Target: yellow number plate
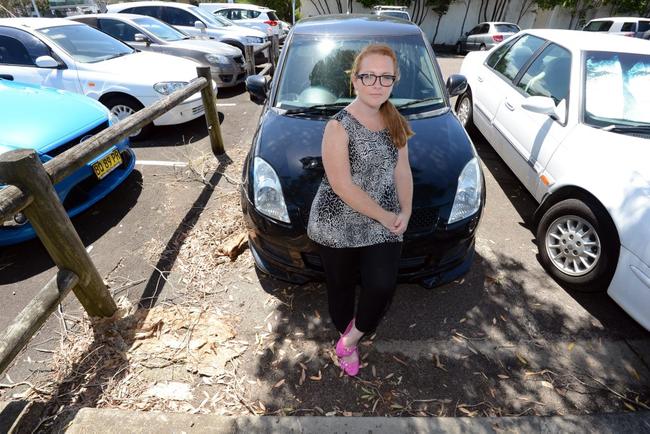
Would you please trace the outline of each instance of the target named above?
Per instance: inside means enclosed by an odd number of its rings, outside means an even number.
[[[96,162],[92,164],[93,170],[98,179],[102,179],[122,163],[122,159],[120,154],[118,150],[114,149],[110,154]]]

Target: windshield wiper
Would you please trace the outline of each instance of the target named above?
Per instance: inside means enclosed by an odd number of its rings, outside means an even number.
[[[611,132],[632,133],[650,134],[650,125],[628,125],[616,124],[612,124],[601,128],[602,130]]]
[[[409,102],[398,105],[395,107],[398,109],[404,108],[418,104],[431,101],[437,101],[441,102],[443,98],[437,97],[426,97],[428,98],[418,99]]]
[[[322,104],[292,109],[288,109],[284,110],[283,114],[299,114],[322,113],[327,112],[333,109],[340,109],[348,105],[345,103],[332,103],[330,104]]]

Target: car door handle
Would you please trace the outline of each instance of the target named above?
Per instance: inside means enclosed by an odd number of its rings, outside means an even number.
[[[509,109],[510,111],[514,111],[515,109],[515,108],[507,99],[504,103],[505,107]]]
[[[483,78],[481,76],[477,76],[477,80],[480,82],[483,82]]]
[[[0,74],[0,79],[4,79],[6,80],[13,81],[14,79],[15,78],[11,75],[7,74]]]

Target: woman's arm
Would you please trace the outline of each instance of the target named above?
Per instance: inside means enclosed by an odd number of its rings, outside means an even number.
[[[357,185],[353,182],[351,172],[348,147],[349,139],[343,126],[337,121],[331,119],[326,126],[323,137],[322,146],[322,158],[327,178],[334,192],[349,206],[358,212],[376,220],[389,229],[393,227],[396,215],[384,209]]]
[[[406,231],[412,210],[413,181],[411,169],[408,157],[408,144],[398,150],[398,160],[395,172],[395,180],[397,192],[401,210],[394,223],[394,227],[390,230],[395,233],[400,234]]]

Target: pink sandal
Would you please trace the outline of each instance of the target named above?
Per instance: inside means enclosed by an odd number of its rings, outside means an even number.
[[[343,338],[349,333],[352,328],[354,324],[354,317],[347,327],[345,331],[341,336],[336,345],[335,350],[336,354],[339,358],[339,363],[341,367],[346,374],[350,376],[354,376],[358,374],[360,365],[360,360],[358,352],[357,346],[350,347],[346,347],[343,342]],[[357,357],[357,362],[347,362],[342,359],[344,357],[350,356],[356,353]]]

